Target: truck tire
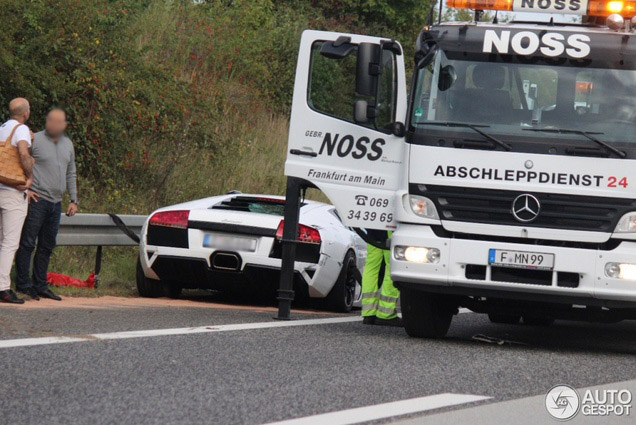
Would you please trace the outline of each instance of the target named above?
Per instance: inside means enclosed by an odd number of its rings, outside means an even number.
[[[357,283],[356,276],[356,260],[355,255],[352,251],[348,251],[344,259],[340,274],[330,292],[324,300],[324,305],[326,309],[337,312],[350,312],[353,306],[355,295],[355,291]]]
[[[521,316],[501,314],[489,313],[488,316],[489,320],[493,323],[500,324],[517,324],[521,321]]]
[[[404,288],[400,294],[403,324],[407,334],[412,337],[423,338],[440,338],[445,336],[449,328],[455,308],[449,301],[449,297],[439,294],[435,294],[418,291],[412,289]]]
[[[541,317],[533,317],[523,316],[523,321],[524,325],[535,326],[543,327],[547,327],[553,324],[555,319],[551,318]]]
[[[154,298],[165,296],[171,298],[178,298],[182,291],[182,287],[176,283],[170,282],[165,282],[148,278],[145,275],[142,268],[140,260],[138,258],[136,272],[136,280],[138,292],[141,297]]]

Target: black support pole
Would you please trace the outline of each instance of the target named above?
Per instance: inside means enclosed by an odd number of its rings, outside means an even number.
[[[300,193],[302,185],[302,180],[294,177],[287,177],[286,200],[284,211],[284,224],[282,246],[282,263],[278,293],[279,307],[278,314],[274,319],[283,320],[291,320],[291,304],[294,298],[293,284],[296,247],[299,217],[300,201]]]
[[[99,284],[100,279],[99,276],[101,271],[102,261],[102,255],[103,247],[98,245],[96,253],[95,268],[95,273],[94,277],[95,281],[95,288],[97,288]]]

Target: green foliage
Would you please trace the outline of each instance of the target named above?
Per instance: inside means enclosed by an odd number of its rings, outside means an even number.
[[[0,73],[10,77],[0,80],[0,104],[5,104],[14,96],[26,96],[32,103],[32,128],[41,129],[46,111],[55,104],[66,108],[71,123],[68,132],[75,143],[81,176],[98,185],[97,190],[109,194],[119,191],[161,191],[174,165],[173,160],[195,148],[222,156],[228,144],[233,143],[249,130],[248,117],[262,110],[279,106],[266,101],[269,81],[263,81],[262,76],[269,76],[266,56],[268,43],[263,29],[275,25],[270,1],[236,1],[233,8],[227,8],[219,3],[200,5],[184,2],[124,0],[120,1],[97,0],[90,2],[62,0],[24,2],[10,0],[5,6],[7,30],[0,35]]]
[[[247,192],[283,193],[285,182],[283,171],[288,121],[300,33],[307,28],[387,36],[403,42],[406,58],[411,56],[416,36],[425,23],[432,0],[196,0],[3,0],[0,46],[0,119],[6,119],[9,99],[20,96],[28,98],[32,104],[31,129],[42,130],[46,112],[57,105],[68,112],[68,133],[75,145],[80,176],[80,194],[83,212],[147,213],[160,206],[237,189]],[[90,266],[90,255],[85,262],[74,262],[66,247],[53,260],[58,272],[65,272],[61,265],[68,264],[70,275]],[[120,261],[128,279],[135,267]]]
[[[205,168],[214,175],[248,141],[262,136],[263,131],[254,124],[268,122],[267,115],[289,112],[298,43],[302,29],[309,28],[368,33],[395,37],[411,45],[425,20],[431,0],[344,0],[211,0],[203,2],[159,0],[32,0],[4,0],[3,5],[3,30],[0,37],[0,106],[17,96],[27,97],[32,103],[31,128],[42,129],[46,112],[53,106],[62,106],[68,111],[70,125],[68,132],[76,147],[83,197],[95,202],[82,206],[95,209],[103,205],[123,212],[137,209],[135,199],[144,197],[146,210],[167,202],[180,201],[182,197],[165,193],[170,181],[178,177],[187,162],[206,161]],[[199,195],[210,194],[217,186],[206,181],[197,184]]]
[[[348,14],[340,15],[338,11],[351,5],[335,2],[248,0],[198,2],[158,0],[94,0],[90,2],[75,0],[6,0],[3,4],[3,30],[0,37],[0,106],[17,96],[27,97],[32,103],[32,129],[42,129],[45,114],[52,106],[59,105],[68,110],[70,125],[68,132],[75,143],[82,182],[82,192],[117,207],[120,193],[149,195],[154,200],[173,201],[162,194],[170,177],[179,172],[179,161],[196,160],[197,156],[219,164],[240,149],[238,145],[260,133],[253,123],[263,115],[289,111],[298,42],[301,31],[308,27],[357,31],[370,24],[379,28],[385,18],[397,23],[396,10],[386,2],[362,2],[355,24],[350,26]]]
[[[468,22],[473,21],[475,17],[475,13],[473,10],[465,9],[457,9],[447,8],[442,16],[443,21],[449,22],[447,21]],[[491,11],[484,11],[479,21],[485,22],[489,22],[493,20],[495,14]],[[499,20],[502,22],[506,22],[509,16],[501,16]]]

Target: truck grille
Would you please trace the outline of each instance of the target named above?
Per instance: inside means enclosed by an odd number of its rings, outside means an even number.
[[[636,200],[629,199],[529,192],[510,191],[412,184],[410,188],[410,194],[425,196],[434,202],[442,220],[531,227],[556,228],[561,229],[606,232],[611,234],[622,214],[636,210]],[[529,193],[535,196],[541,204],[541,210],[537,218],[530,223],[519,222],[512,214],[512,203],[520,195]]]
[[[491,266],[491,281],[513,283],[520,283],[547,286],[552,286],[553,271],[521,269]],[[578,273],[564,272],[557,272],[557,286],[562,287],[575,288],[579,286],[580,277]],[[474,280],[486,280],[486,272],[487,266],[481,265],[467,264],[465,274],[466,278]]]

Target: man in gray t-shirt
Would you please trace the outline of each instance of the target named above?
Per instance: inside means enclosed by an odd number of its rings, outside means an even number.
[[[51,291],[46,280],[49,261],[55,244],[60,222],[61,204],[64,192],[68,190],[71,200],[65,214],[72,217],[78,210],[77,191],[77,183],[74,148],[72,142],[64,133],[67,123],[64,111],[56,108],[50,111],[46,119],[46,129],[35,134],[31,150],[35,163],[33,167],[33,184],[28,192],[29,208],[22,232],[19,249],[16,255],[16,282],[17,290],[38,301],[42,297],[58,300],[62,299]],[[33,270],[32,281],[28,280],[31,257],[37,241],[37,247],[33,261]]]

